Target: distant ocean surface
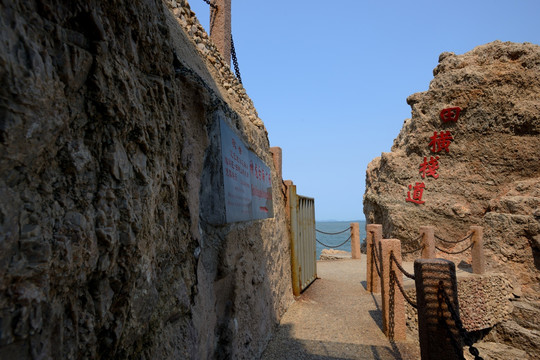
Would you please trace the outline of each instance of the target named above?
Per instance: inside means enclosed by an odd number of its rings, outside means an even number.
[[[316,221],[316,229],[324,232],[333,233],[339,232],[349,228],[352,221],[359,223],[360,237],[360,243],[362,243],[366,237],[365,227],[367,223],[363,220],[354,220],[350,221]],[[316,237],[318,241],[331,246],[337,245],[345,241],[350,235],[350,230],[338,235],[328,235],[316,232]],[[351,244],[350,240],[342,246],[335,248],[337,250],[351,251]],[[316,245],[316,258],[318,260],[322,251],[325,247],[317,242]]]

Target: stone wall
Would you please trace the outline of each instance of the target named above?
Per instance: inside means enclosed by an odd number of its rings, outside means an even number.
[[[457,276],[457,282],[458,298],[460,315],[464,328],[468,331],[478,331],[488,329],[507,319],[511,310],[511,304],[508,300],[511,296],[511,288],[508,282],[502,274],[487,274],[481,275],[473,274],[469,276]],[[418,332],[417,311],[409,303],[405,302],[407,325],[414,338],[418,338]],[[405,289],[409,299],[416,302],[416,289],[412,286]]]
[[[265,129],[248,96],[207,40],[198,23],[187,2],[151,0],[107,1],[36,0],[32,1],[0,2],[0,80],[0,254],[0,358],[130,358],[153,359],[257,358],[292,298],[289,245],[280,177],[276,176]],[[200,187],[203,176],[222,176],[211,160],[216,113],[221,113],[252,150],[272,169],[274,219],[211,226],[200,217],[207,190]]]
[[[471,225],[484,226],[484,242],[487,270],[504,274],[511,284],[514,300],[521,300],[540,310],[540,119],[540,46],[528,43],[520,44],[496,41],[479,47],[463,55],[448,53],[441,54],[428,91],[412,95],[407,99],[412,111],[412,118],[406,119],[390,153],[384,153],[369,164],[366,175],[366,191],[364,197],[364,211],[368,223],[379,223],[383,225],[384,238],[400,238],[405,251],[418,247],[417,239],[420,226],[431,225],[435,227],[435,234],[449,240],[458,240],[466,235]],[[430,141],[433,135],[448,132],[453,136],[447,151],[432,152]],[[421,177],[421,164],[437,157],[437,178],[431,176]],[[443,122],[440,116],[441,110],[458,106],[461,110],[458,121]],[[425,183],[420,205],[406,200],[408,195],[414,196],[414,190],[408,189],[418,183]],[[452,256],[439,252],[436,256],[451,259],[457,264],[470,262],[470,250],[462,254]],[[523,330],[530,340],[526,343],[538,344],[538,327]],[[505,341],[519,347],[528,347],[519,343],[519,333],[514,344],[510,336],[505,336]],[[540,348],[536,345],[525,350],[540,357]],[[439,243],[449,251],[458,251],[467,245],[452,247]]]

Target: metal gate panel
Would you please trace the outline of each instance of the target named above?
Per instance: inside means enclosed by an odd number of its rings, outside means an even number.
[[[314,199],[302,196],[296,195],[296,186],[292,185],[289,188],[289,201],[291,229],[291,258],[293,289],[293,293],[297,296],[311,284],[317,278],[316,261],[315,217],[314,206]]]

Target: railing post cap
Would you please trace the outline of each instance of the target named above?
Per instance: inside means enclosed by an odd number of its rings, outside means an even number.
[[[418,258],[420,259],[415,259],[414,264],[416,268],[417,263],[420,266],[426,264],[433,264],[442,265],[446,264],[449,265],[451,264],[455,266],[455,265],[452,261],[444,259],[438,258],[428,259]]]

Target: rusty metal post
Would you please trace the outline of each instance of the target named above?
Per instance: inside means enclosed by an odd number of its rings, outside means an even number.
[[[379,277],[373,256],[376,252],[374,251],[378,250],[378,244],[382,238],[382,225],[378,224],[370,224],[366,226],[366,241],[367,245],[366,249],[367,269],[366,273],[367,281],[367,291],[374,293],[380,293],[380,277]],[[380,268],[380,262],[378,264],[379,268]]]
[[[423,247],[421,253],[421,258],[425,259],[436,258],[436,252],[434,234],[434,226],[423,226],[419,228],[422,235],[421,243]]]
[[[470,231],[473,233],[471,241],[472,241],[473,245],[471,252],[472,262],[472,269],[473,273],[478,274],[485,274],[485,261],[483,245],[483,227],[479,226],[470,226]]]
[[[287,212],[289,220],[290,238],[291,264],[292,286],[294,296],[299,296],[301,291],[298,263],[297,250],[297,241],[296,241],[298,233],[297,224],[297,200],[296,187],[291,180],[287,180],[285,183],[287,187]]]
[[[360,223],[352,223],[350,224],[351,228],[351,255],[352,259],[359,259],[361,258],[360,245],[359,224]]]
[[[231,0],[213,0],[214,6],[211,7],[210,16],[210,35],[211,39],[218,49],[226,62],[230,67],[231,53]]]
[[[282,178],[282,149],[279,147],[271,147],[270,150],[273,160],[276,171],[277,178],[281,180]]]
[[[382,239],[379,243],[379,247],[382,260],[381,277],[382,316],[383,318],[383,331],[389,339],[398,340],[402,340],[406,339],[405,305],[403,296],[399,288],[398,282],[402,285],[402,274],[397,267],[391,258],[392,253],[400,265],[402,261],[401,250],[401,241],[397,239]],[[391,280],[393,276],[394,281]]]
[[[456,315],[459,316],[459,308],[457,294],[457,286],[455,270],[455,263],[442,259],[417,259],[414,263],[418,318],[418,326],[421,354],[421,360],[454,360],[463,358],[463,344],[458,330],[444,298],[439,296],[439,285],[444,289]]]

